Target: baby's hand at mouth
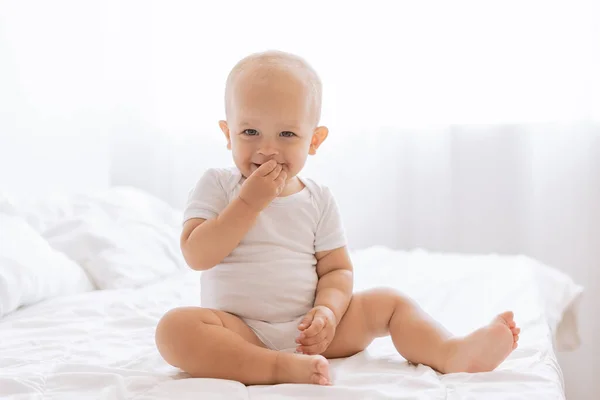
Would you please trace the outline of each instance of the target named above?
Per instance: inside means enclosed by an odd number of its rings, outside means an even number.
[[[240,199],[251,207],[258,211],[262,211],[273,199],[279,195],[285,186],[287,174],[283,169],[282,164],[278,164],[275,160],[271,160],[263,164],[250,175],[243,184],[239,195]]]

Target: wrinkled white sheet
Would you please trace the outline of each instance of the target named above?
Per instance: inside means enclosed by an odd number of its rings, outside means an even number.
[[[237,382],[211,379],[193,379],[164,363],[154,347],[154,329],[158,320],[168,309],[183,305],[199,305],[199,273],[191,271],[177,273],[156,283],[140,288],[96,291],[52,299],[17,311],[0,320],[0,399],[22,399],[248,399],[259,400],[288,398],[305,399],[564,399],[562,376],[553,348],[553,334],[558,328],[561,316],[576,306],[580,288],[563,276],[541,279],[545,268],[524,257],[433,255],[422,252],[395,252],[382,248],[373,248],[353,254],[356,272],[356,290],[379,285],[394,286],[414,297],[425,309],[455,333],[463,334],[483,324],[503,309],[513,309],[522,331],[519,348],[496,370],[490,373],[441,375],[424,366],[410,366],[395,351],[389,338],[378,339],[365,351],[347,359],[331,361],[335,384],[331,388],[307,385],[245,386]],[[576,327],[571,327],[570,334],[577,336]]]

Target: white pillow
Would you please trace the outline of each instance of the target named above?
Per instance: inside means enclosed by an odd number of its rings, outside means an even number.
[[[74,215],[78,209],[89,201],[90,196],[83,194],[54,193],[50,194],[45,194],[39,197],[31,196],[11,196],[5,193],[0,193],[0,211],[5,213],[23,218],[36,232],[41,233],[48,228],[52,226],[62,219]]]
[[[529,263],[533,269],[540,289],[540,293],[543,297],[546,314],[547,319],[555,337],[555,344],[558,351],[572,351],[577,349],[581,346],[581,341],[579,329],[579,310],[584,291],[583,287],[577,284],[566,274],[554,268],[548,266],[535,259],[524,257]]]
[[[99,289],[117,289],[139,287],[156,281],[187,268],[179,247],[180,223],[180,215],[173,209],[158,199],[141,191],[129,188],[113,188],[79,205],[75,213],[62,219],[43,232],[43,236],[47,239],[51,246],[66,254],[84,268]]]
[[[22,306],[30,305],[46,299],[58,296],[90,291],[95,288],[84,271],[66,256],[55,250],[22,218],[0,211],[0,318]]]
[[[12,196],[7,193],[0,193],[0,211],[12,215],[20,216],[28,222],[37,232],[42,233],[67,219],[72,218],[87,212],[100,209],[110,217],[117,218],[125,212],[138,218],[159,221],[180,230],[183,210],[176,210],[159,198],[134,187],[117,186],[104,190],[84,193],[80,192],[70,193],[62,192],[45,194],[39,197],[25,196]]]

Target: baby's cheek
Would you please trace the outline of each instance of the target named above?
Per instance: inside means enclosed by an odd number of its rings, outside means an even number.
[[[300,157],[296,157],[288,160],[286,164],[286,173],[288,173],[288,175],[292,174],[296,174],[303,168],[305,161],[306,160]]]

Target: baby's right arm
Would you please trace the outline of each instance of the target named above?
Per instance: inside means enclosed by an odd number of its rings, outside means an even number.
[[[207,220],[199,218],[192,218],[185,222],[181,238],[181,246],[183,255],[188,265],[195,270],[207,270],[218,264],[233,251],[253,225],[260,212],[280,193],[286,182],[286,173],[274,160],[262,165],[248,177],[242,186],[239,196],[230,203],[217,217]]]
[[[238,244],[251,227],[259,213],[237,198],[226,207],[221,214],[215,218],[208,220],[197,218],[193,218],[185,222],[181,238],[181,246],[183,255],[188,265],[195,270],[207,270],[221,262]]]

